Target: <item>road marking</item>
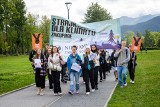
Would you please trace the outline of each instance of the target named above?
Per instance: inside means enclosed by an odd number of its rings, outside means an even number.
[[[118,83],[117,81],[116,85],[115,85],[113,90],[112,91],[105,104],[104,107],[107,107],[108,103],[110,100],[113,94],[116,87]]]

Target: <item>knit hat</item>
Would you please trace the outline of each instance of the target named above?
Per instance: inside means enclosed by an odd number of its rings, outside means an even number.
[[[88,48],[91,49],[89,45],[85,47],[87,48],[86,49]]]

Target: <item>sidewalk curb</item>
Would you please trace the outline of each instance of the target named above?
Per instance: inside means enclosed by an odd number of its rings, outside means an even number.
[[[22,90],[35,85],[35,83],[28,85],[21,88],[15,89],[17,90],[10,91],[6,93],[0,95],[0,97],[2,97],[15,92]]]
[[[118,81],[115,86],[114,87],[114,88],[111,93],[104,106],[104,107],[108,107],[107,106],[114,92],[116,87],[117,87]]]

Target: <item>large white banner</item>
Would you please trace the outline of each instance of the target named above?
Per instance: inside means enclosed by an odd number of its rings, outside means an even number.
[[[120,28],[119,19],[110,20],[100,21],[101,22],[87,23],[84,24],[80,23],[76,23],[64,18],[57,16],[51,16],[50,31],[50,45],[54,45],[55,46],[60,47],[60,52],[64,59],[67,60],[67,58],[71,52],[71,46],[76,45],[78,48],[77,53],[81,56],[83,55],[85,50],[86,46],[90,46],[92,44],[96,44],[98,48],[109,49],[115,49],[117,48],[119,43],[121,40],[121,33]]]
[[[53,45],[59,47],[60,51],[60,53],[64,59],[65,60],[67,60],[68,57],[70,53],[71,55],[71,47],[74,45],[76,45],[78,49],[77,48],[77,53],[81,56],[83,55],[85,50],[86,46],[90,46],[91,37],[94,36],[95,36],[95,31],[88,28],[84,26],[73,22],[68,20],[68,19],[63,18],[58,16],[51,16],[50,33],[50,45]]]

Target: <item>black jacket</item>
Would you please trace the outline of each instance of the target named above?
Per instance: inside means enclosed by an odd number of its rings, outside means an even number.
[[[95,65],[92,59],[90,62],[88,56],[84,56],[84,62],[83,67],[86,69],[88,69],[88,65],[90,65],[91,69],[93,69]]]
[[[32,62],[33,60],[32,61],[34,54],[35,56],[36,52],[37,51],[33,50],[30,52],[29,59],[29,61]]]

